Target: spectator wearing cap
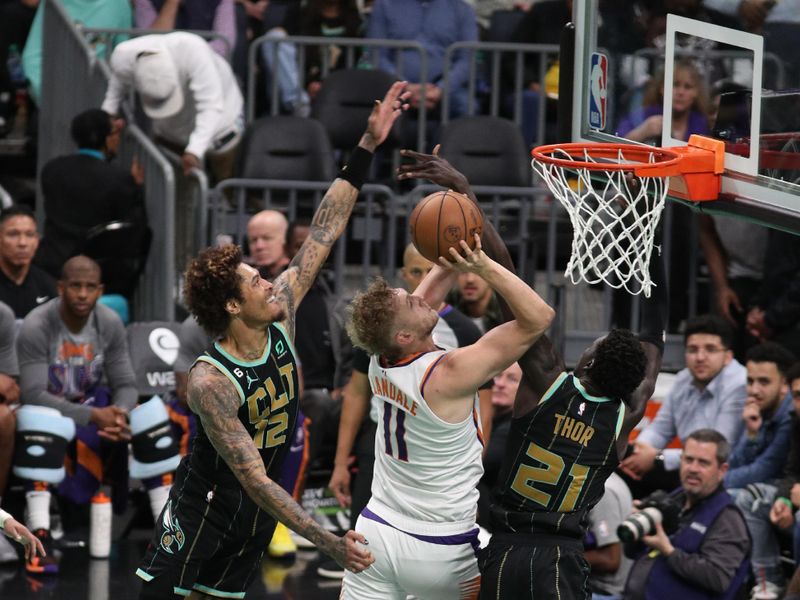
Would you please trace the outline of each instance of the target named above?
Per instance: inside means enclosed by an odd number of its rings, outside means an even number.
[[[152,121],[154,133],[158,141],[182,155],[181,161],[184,172],[201,167],[204,158],[208,159],[210,169],[218,180],[230,176],[243,128],[243,98],[229,64],[213,50],[206,41],[194,34],[182,31],[159,35],[146,35],[121,43],[115,48],[110,61],[112,76],[102,108],[110,114],[117,115],[127,90],[131,87],[138,93],[145,113]]]
[[[71,125],[71,135],[78,148],[77,153],[55,158],[45,164],[40,178],[45,210],[44,235],[35,258],[35,263],[57,278],[65,261],[79,252],[89,230],[96,226],[115,221],[128,221],[142,227],[146,226],[144,200],[142,192],[143,172],[136,160],[129,171],[111,162],[117,153],[124,122],[99,109],[91,109],[74,116]]]

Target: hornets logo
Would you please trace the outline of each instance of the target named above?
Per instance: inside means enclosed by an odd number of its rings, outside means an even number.
[[[169,501],[163,513],[162,523],[164,530],[161,536],[160,545],[163,550],[170,554],[174,554],[172,547],[173,543],[177,543],[177,551],[181,550],[185,542],[185,536],[177,519],[172,517],[171,501]]]

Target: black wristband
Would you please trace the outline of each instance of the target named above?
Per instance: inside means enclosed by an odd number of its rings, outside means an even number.
[[[338,178],[348,181],[351,185],[360,190],[367,179],[372,161],[373,157],[373,153],[365,149],[360,146],[356,146],[350,155],[347,164],[339,171]]]

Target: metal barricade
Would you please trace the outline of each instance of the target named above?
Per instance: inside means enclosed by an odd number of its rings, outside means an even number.
[[[44,0],[44,6],[41,116],[39,127],[38,172],[50,159],[75,151],[69,132],[72,118],[82,111],[102,104],[109,77],[108,65],[99,59],[69,18],[59,0]],[[129,168],[135,155],[145,171],[144,189],[148,220],[152,227],[153,235],[150,252],[143,276],[137,289],[134,305],[134,318],[142,320],[170,320],[174,319],[175,253],[174,219],[175,185],[172,168],[147,137],[137,126],[129,123],[122,142],[118,159],[121,166]],[[37,198],[37,213],[41,227],[45,216],[43,199],[40,193]]]
[[[142,279],[137,287],[134,302],[134,316],[135,320],[150,321],[154,320],[171,321],[175,319],[175,300],[178,281],[176,274],[175,195],[175,181],[172,168],[167,160],[158,151],[151,140],[135,125],[127,126],[120,150],[120,157],[124,164],[131,164],[135,156],[145,173],[144,190],[148,220],[153,233],[150,250]]]
[[[398,201],[393,190],[386,186],[366,183],[362,188],[346,230],[337,243],[333,258],[337,293],[341,293],[349,285],[365,286],[371,275],[381,274],[389,280],[396,279],[397,253]],[[270,209],[283,212],[291,223],[301,216],[310,218],[331,185],[329,182],[308,182],[283,180],[228,179],[222,181],[211,191],[209,206],[210,234],[206,243],[231,242],[243,244],[246,238],[247,221],[256,211]],[[357,275],[346,282],[346,251],[353,252],[359,243],[361,247],[358,262],[351,261]]]
[[[50,159],[75,151],[69,132],[72,119],[79,112],[102,103],[107,85],[107,80],[94,51],[76,29],[60,0],[43,0],[42,69],[42,89],[39,107],[39,114],[37,174]],[[37,214],[44,215],[43,201],[40,194],[37,200]]]
[[[267,51],[272,53],[273,64],[278,65],[280,45],[294,45],[297,49],[298,94],[305,91],[306,51],[308,47],[319,47],[321,52],[333,46],[342,47],[345,58],[345,68],[379,68],[378,53],[382,50],[393,50],[398,54],[397,72],[398,78],[403,76],[402,50],[418,52],[420,59],[421,82],[427,82],[428,58],[425,48],[417,41],[382,40],[359,38],[303,36],[272,37],[266,34],[252,41],[248,50],[248,71],[246,109],[246,122],[251,123],[255,118],[257,67],[258,58],[262,45],[271,46]],[[268,82],[271,114],[276,115],[280,112],[279,89],[279,76],[270,76]],[[417,148],[424,152],[426,132],[426,109],[423,103],[419,108],[417,128]],[[323,60],[322,77],[326,76],[331,68]]]
[[[525,61],[535,59],[537,62],[538,80],[541,84],[539,94],[541,102],[538,118],[540,132],[544,131],[545,78],[551,61],[558,58],[559,46],[551,44],[529,44],[486,42],[456,42],[447,48],[444,57],[444,87],[448,89],[454,57],[458,51],[471,50],[468,86],[469,96],[467,110],[467,114],[474,115],[476,110],[479,82],[483,81],[488,87],[489,95],[489,115],[498,116],[503,109],[501,105],[503,91],[511,92],[513,98],[512,119],[518,126],[522,119],[522,94],[524,86]],[[503,89],[503,61],[513,59],[513,83],[510,89]],[[449,98],[444,94],[442,107],[443,123],[449,114]]]
[[[181,272],[191,258],[208,245],[208,203],[209,187],[207,174],[202,169],[192,168],[188,175],[184,175],[181,163],[181,157],[167,148],[160,146],[156,147],[171,164],[175,178],[175,211],[176,269]]]

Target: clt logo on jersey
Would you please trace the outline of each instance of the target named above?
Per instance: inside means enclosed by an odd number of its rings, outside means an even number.
[[[275,346],[275,351],[277,355],[279,358],[283,356],[284,355],[286,351],[286,347],[283,341],[284,340],[278,340],[278,341]]]
[[[583,402],[579,405],[578,412],[578,416],[582,416],[584,412],[586,407],[586,403],[584,402]]]

